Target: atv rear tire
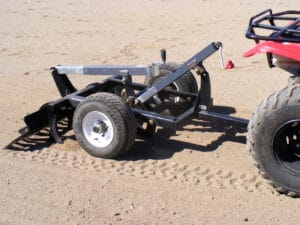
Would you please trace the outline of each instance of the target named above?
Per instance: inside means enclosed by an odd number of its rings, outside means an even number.
[[[73,127],[76,138],[80,146],[91,155],[103,158],[114,158],[124,153],[130,149],[136,137],[136,128],[135,119],[132,111],[120,97],[110,93],[98,93],[89,96],[78,105],[74,113],[73,122]]]
[[[300,196],[300,83],[292,86],[288,86],[270,96],[264,101],[260,105],[254,114],[248,126],[247,147],[250,152],[256,166],[264,178],[269,179],[278,192],[284,193],[290,196]]]
[[[288,81],[288,86],[292,86],[298,84],[300,84],[300,75],[296,76],[291,76]]]

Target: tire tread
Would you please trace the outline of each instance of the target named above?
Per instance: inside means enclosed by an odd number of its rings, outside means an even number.
[[[265,170],[261,164],[259,157],[258,150],[255,146],[256,142],[255,141],[255,137],[258,137],[259,133],[258,131],[262,123],[260,122],[263,118],[268,116],[278,109],[291,105],[295,104],[299,104],[300,100],[300,84],[296,84],[291,86],[287,86],[280,90],[272,94],[260,103],[256,111],[253,115],[248,125],[247,142],[247,148],[249,152],[252,159],[253,164],[258,170],[260,174],[263,178],[267,179],[270,184],[279,192],[287,195],[293,197],[300,197],[300,192],[297,193],[293,191],[291,191],[279,184],[274,182],[268,175],[268,174]]]
[[[91,102],[97,102],[106,106],[112,111],[111,116],[113,121],[118,121],[118,128],[120,131],[120,133],[124,135],[120,142],[117,146],[111,153],[100,157],[107,158],[114,158],[126,152],[130,149],[134,142],[136,135],[136,128],[135,119],[132,111],[129,107],[121,98],[116,95],[109,93],[103,92],[93,94],[89,96],[77,106],[74,115],[77,113],[78,109],[80,109],[82,105]],[[81,146],[84,145],[81,138],[78,138],[78,141]],[[76,123],[75,119],[73,123]],[[75,127],[75,125],[72,126]]]

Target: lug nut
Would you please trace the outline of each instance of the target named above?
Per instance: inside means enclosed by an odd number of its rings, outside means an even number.
[[[94,127],[93,130],[93,132],[97,133],[101,132],[100,131],[99,127]]]

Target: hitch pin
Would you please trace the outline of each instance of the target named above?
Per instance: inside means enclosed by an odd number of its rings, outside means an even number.
[[[219,57],[221,65],[221,68],[224,69],[225,69],[223,57],[223,50],[222,52],[223,47],[221,45],[218,52],[219,52]]]

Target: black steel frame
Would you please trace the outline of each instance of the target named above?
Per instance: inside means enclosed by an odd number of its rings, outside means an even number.
[[[254,39],[257,44],[261,40],[277,41],[282,42],[289,42],[300,43],[300,11],[292,10],[275,13],[274,14],[270,8],[254,16],[250,19],[248,28],[246,33],[246,37],[250,39]],[[263,31],[269,30],[271,32],[265,35],[261,35],[257,34],[257,30]],[[277,25],[279,21],[287,21],[288,25],[284,26]]]
[[[27,126],[27,131],[19,138],[10,143],[10,145],[21,139],[29,136],[37,132],[46,127],[50,128],[50,135],[55,142],[62,143],[62,139],[57,128],[57,123],[64,118],[68,118],[68,126],[71,130],[73,113],[76,107],[84,98],[93,93],[110,91],[114,87],[121,87],[125,89],[128,96],[127,99],[137,119],[147,123],[151,120],[155,123],[164,127],[172,127],[175,131],[177,123],[192,115],[200,118],[206,120],[218,119],[243,128],[247,128],[248,120],[230,116],[223,114],[209,111],[211,103],[211,89],[210,76],[203,65],[203,61],[223,46],[221,42],[212,42],[207,46],[180,66],[175,70],[153,85],[149,87],[143,84],[132,82],[132,75],[139,75],[154,76],[159,73],[159,65],[153,64],[149,66],[56,66],[52,68],[52,76],[62,97],[55,101],[44,104],[39,110],[29,115],[25,116],[24,120]],[[170,94],[184,98],[188,97],[194,100],[189,109],[176,116],[172,116],[152,111],[147,108],[147,104],[156,96],[161,93]],[[193,93],[185,93],[165,88],[190,70],[194,70],[200,77],[201,86],[197,94]],[[68,78],[66,74],[97,75],[108,74],[112,76],[100,83],[94,83],[89,85],[83,89],[77,90]]]

